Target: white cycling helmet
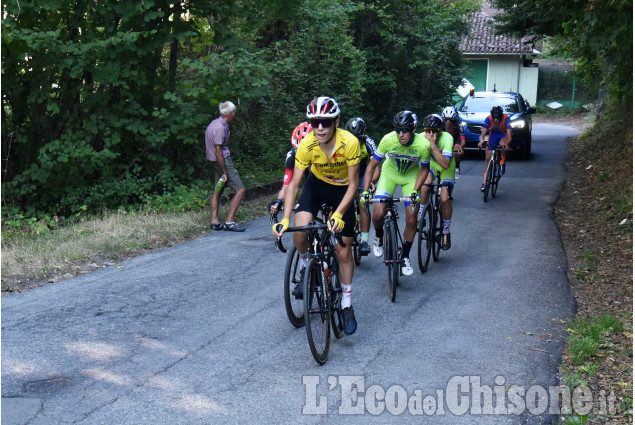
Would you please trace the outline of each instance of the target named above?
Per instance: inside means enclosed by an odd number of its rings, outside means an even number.
[[[456,107],[452,106],[448,106],[443,110],[442,114],[442,118],[445,119],[454,119],[458,116],[457,112]]]
[[[307,118],[310,120],[316,118],[337,118],[340,114],[340,109],[336,101],[332,98],[325,96],[321,96],[313,99],[307,107]]]

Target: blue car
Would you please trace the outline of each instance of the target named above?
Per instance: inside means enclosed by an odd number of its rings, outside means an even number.
[[[472,92],[456,105],[466,139],[465,149],[478,149],[478,144],[482,127],[493,106],[501,106],[505,114],[510,117],[513,136],[511,147],[514,153],[525,159],[529,157],[531,150],[532,114],[536,112],[520,94],[512,92],[484,91],[480,92]]]

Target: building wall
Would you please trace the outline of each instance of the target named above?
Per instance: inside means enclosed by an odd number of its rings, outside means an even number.
[[[522,57],[519,55],[466,55],[466,59],[488,59],[488,69],[486,86],[488,90],[519,92],[532,106],[536,104],[537,97],[538,75],[538,67],[522,67]]]

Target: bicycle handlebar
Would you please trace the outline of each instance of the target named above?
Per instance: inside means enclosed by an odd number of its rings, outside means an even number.
[[[328,227],[326,223],[318,223],[312,222],[311,224],[303,226],[296,226],[288,227],[285,232],[317,232],[324,229]],[[277,249],[283,253],[287,253],[287,249],[283,246],[281,237],[277,237],[275,242]],[[343,248],[347,246],[343,241],[343,236],[342,238],[341,232],[337,233],[330,232],[336,236],[337,241]],[[333,225],[334,224],[334,220],[330,220],[330,224]],[[282,224],[279,225],[282,226]]]
[[[412,198],[409,196],[405,197],[399,198],[383,198],[379,199],[377,198],[373,198],[368,200],[368,203],[386,203],[393,202],[391,203],[402,202],[411,202]]]

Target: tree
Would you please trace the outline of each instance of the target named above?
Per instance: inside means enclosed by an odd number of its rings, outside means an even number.
[[[517,36],[532,34],[555,37],[561,50],[578,59],[578,71],[587,81],[597,83],[603,80],[607,83],[611,94],[616,100],[629,102],[632,97],[633,13],[633,5],[631,0],[609,0],[605,1],[585,0],[491,0],[494,6],[503,10],[503,14],[497,16],[497,21],[501,23],[500,31]]]

